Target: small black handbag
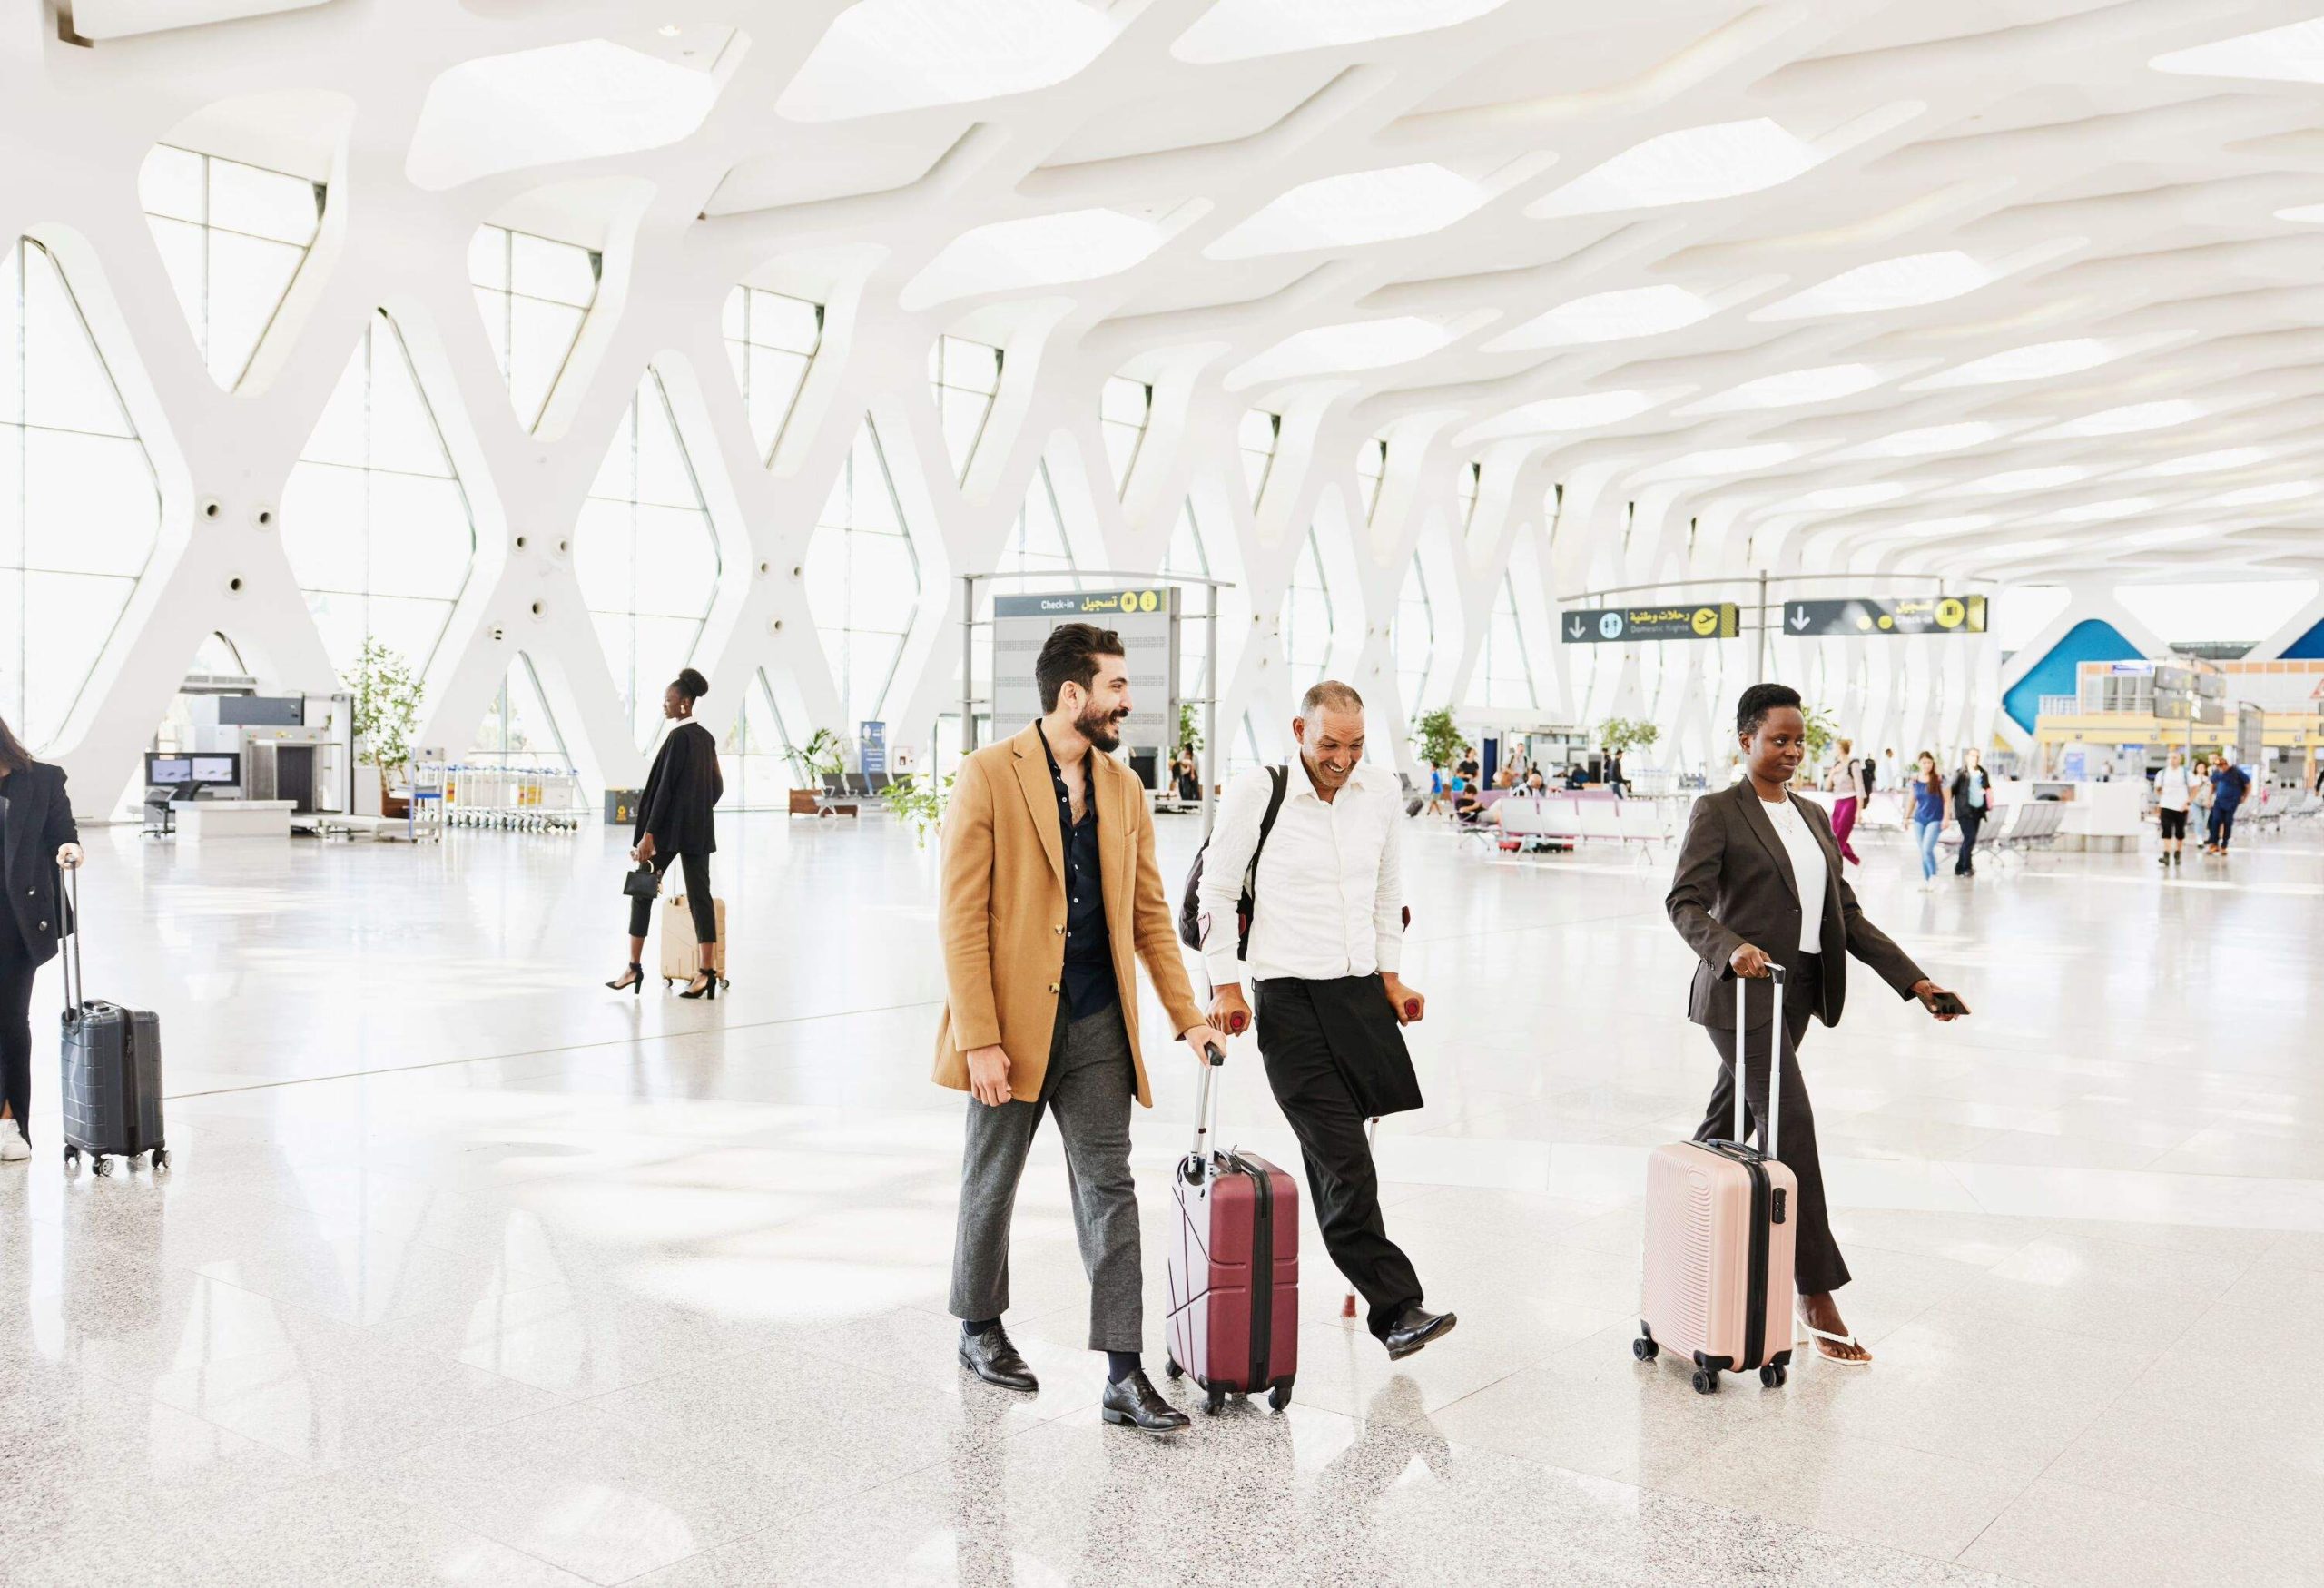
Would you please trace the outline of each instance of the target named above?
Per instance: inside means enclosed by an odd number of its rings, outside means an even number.
[[[624,895],[634,898],[652,899],[659,894],[661,883],[661,875],[649,865],[643,865],[625,875],[622,887]]]

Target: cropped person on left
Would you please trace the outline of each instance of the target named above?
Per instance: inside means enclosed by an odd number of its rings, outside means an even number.
[[[693,718],[694,705],[709,691],[704,676],[689,666],[665,690],[664,715],[677,725],[665,737],[640,796],[631,859],[640,866],[650,866],[658,879],[675,861],[681,862],[685,897],[699,947],[699,968],[680,997],[716,999],[722,979],[714,970],[717,942],[715,906],[710,883],[709,857],[716,849],[714,808],[724,792],[715,737]],[[606,985],[617,991],[635,988],[643,981],[642,957],[655,895],[631,897],[628,933],[630,960],[623,974]]]
[[[0,854],[9,903],[7,918],[0,921],[0,1162],[22,1161],[30,1156],[31,1055],[30,1006],[36,970],[57,952],[65,913],[57,868],[78,868],[84,857],[62,768],[36,761],[0,720]]]

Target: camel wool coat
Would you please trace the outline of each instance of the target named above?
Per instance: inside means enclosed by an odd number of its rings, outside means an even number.
[[[1064,857],[1057,800],[1040,734],[1030,725],[1013,738],[972,753],[961,764],[944,818],[939,923],[948,992],[937,1038],[933,1080],[960,1091],[969,1090],[967,1051],[997,1043],[1008,1052],[1012,1096],[1019,1101],[1039,1100],[1050,1055],[1062,983],[1067,910]],[[1146,794],[1137,776],[1108,755],[1093,751],[1088,757],[1089,796],[1096,802],[1100,845],[1100,876],[1118,992],[1136,1074],[1136,1100],[1149,1108],[1153,1100],[1140,1051],[1134,957],[1141,958],[1177,1034],[1201,1023],[1158,871]]]

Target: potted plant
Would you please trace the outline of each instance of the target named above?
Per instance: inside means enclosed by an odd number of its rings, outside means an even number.
[[[1178,746],[1183,751],[1199,755],[1204,745],[1204,739],[1200,730],[1198,712],[1193,704],[1181,702],[1178,710]]]
[[[1807,753],[1802,764],[1799,775],[1803,779],[1813,779],[1813,769],[1822,765],[1837,738],[1836,719],[1827,709],[1811,705],[1804,714],[1806,748]]]
[[[389,774],[405,769],[409,760],[421,697],[421,686],[402,655],[369,636],[359,649],[350,681],[352,698],[351,721],[359,764],[375,766],[380,797],[379,809],[382,816],[398,817],[407,814],[407,802],[389,796]]]
[[[890,812],[911,832],[916,846],[924,848],[931,833],[938,830],[955,777],[949,774],[940,780],[924,778],[911,773],[896,774],[885,789],[882,795]]]
[[[1422,715],[1415,725],[1412,740],[1424,764],[1448,766],[1457,764],[1467,742],[1448,708],[1440,708]]]
[[[842,741],[828,729],[818,728],[803,745],[784,749],[783,757],[792,768],[794,783],[805,785],[792,789],[788,806],[789,814],[816,815],[822,814],[817,799],[823,777],[841,774],[843,770]]]

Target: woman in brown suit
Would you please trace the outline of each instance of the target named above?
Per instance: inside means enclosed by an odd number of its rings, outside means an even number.
[[[1708,1030],[1722,1067],[1696,1140],[1721,1139],[1731,1127],[1738,1040],[1730,978],[1768,979],[1770,962],[1784,968],[1783,1016],[1788,1062],[1783,1067],[1779,1159],[1795,1171],[1798,1183],[1796,1276],[1802,1320],[1827,1359],[1867,1364],[1871,1356],[1847,1329],[1832,1297],[1850,1277],[1831,1232],[1809,1099],[1796,1059],[1809,1016],[1837,1026],[1846,1001],[1847,956],[1862,961],[1903,997],[1916,998],[1941,1021],[1969,1012],[1964,1002],[1928,979],[1905,952],[1864,916],[1843,873],[1839,849],[1822,807],[1788,793],[1807,745],[1800,695],[1785,686],[1760,683],[1743,692],[1735,725],[1746,773],[1740,783],[1696,801],[1665,907],[1675,927],[1699,957],[1689,1000],[1689,1018]],[[1766,1111],[1774,1011],[1768,1006],[1765,1024],[1748,1032],[1745,1099],[1753,1120]]]

